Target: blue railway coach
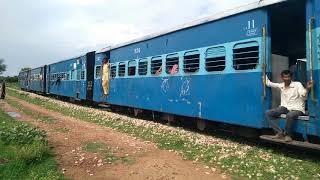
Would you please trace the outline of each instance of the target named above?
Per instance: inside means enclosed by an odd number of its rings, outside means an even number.
[[[315,80],[316,84],[308,100],[308,115],[299,118],[295,130],[306,139],[312,136],[320,137],[319,108],[319,91],[318,87],[319,79],[319,24],[320,6],[319,1],[309,0],[305,1],[297,0],[285,0],[271,1],[265,0],[242,8],[203,19],[163,32],[112,47],[105,53],[110,53],[111,71],[110,94],[104,101],[111,104],[155,111],[171,114],[198,118],[198,125],[203,127],[206,123],[202,119],[236,125],[261,129],[270,127],[264,117],[264,112],[273,106],[279,105],[279,97],[263,84],[262,77],[266,74],[275,79],[282,69],[294,69],[296,76],[296,80],[304,80],[303,84],[307,83],[306,78]],[[96,61],[96,68],[100,68],[100,61]],[[178,67],[175,72],[171,73],[174,66]],[[102,97],[95,97],[96,100]]]
[[[93,74],[95,58],[95,52],[90,52],[86,54],[86,55],[58,62],[47,66],[47,79],[46,92],[49,94],[62,96],[72,98],[78,100],[84,100],[93,101]]]
[[[207,121],[212,121],[256,129],[264,129],[270,127],[264,116],[264,111],[279,105],[279,94],[267,88],[262,79],[266,74],[275,82],[281,70],[288,69],[294,71],[294,79],[300,81],[305,85],[308,79],[313,79],[315,84],[307,100],[307,115],[299,117],[295,127],[295,132],[305,140],[313,141],[320,138],[320,90],[319,85],[320,81],[320,0],[264,0],[226,12],[195,21],[166,31],[154,34],[109,48],[99,52],[49,65],[47,71],[47,93],[113,105],[129,107],[138,111],[147,110],[161,113],[169,120],[176,115],[197,118],[198,129],[204,129]],[[101,82],[102,60],[106,58],[110,60],[110,91],[108,96],[103,96]],[[281,119],[279,123],[282,127],[285,121]]]
[[[29,89],[27,90],[42,93],[46,93],[46,65],[38,68],[36,68],[31,70],[30,72],[29,85]]]
[[[18,77],[19,81],[19,87],[23,90],[27,91],[29,90],[29,86],[30,78],[31,70],[24,70],[26,71],[22,71],[20,72]]]

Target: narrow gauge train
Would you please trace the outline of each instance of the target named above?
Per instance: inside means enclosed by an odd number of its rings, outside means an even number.
[[[265,0],[179,26],[166,31],[154,34],[96,52],[90,52],[82,56],[47,65],[33,70],[20,73],[20,86],[24,90],[69,97],[75,99],[133,108],[135,110],[147,110],[161,113],[170,121],[176,116],[181,116],[195,118],[199,129],[204,129],[207,121],[211,121],[260,130],[270,127],[264,117],[264,112],[268,109],[279,105],[279,93],[271,90],[263,83],[262,78],[266,74],[276,82],[280,71],[284,69],[290,69],[295,72],[295,79],[305,84],[308,79],[313,79],[315,84],[307,100],[307,115],[299,117],[294,128],[301,141],[294,141],[290,143],[319,149],[320,129],[320,90],[319,86],[320,70],[320,0]],[[103,95],[101,79],[102,60],[106,58],[110,60],[110,92],[108,96]],[[284,127],[284,116],[279,121],[280,125]],[[172,73],[172,66],[176,66],[176,71]]]

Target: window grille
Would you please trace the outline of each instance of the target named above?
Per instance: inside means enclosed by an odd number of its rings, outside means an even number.
[[[154,75],[160,75],[162,72],[162,58],[160,57],[155,57],[151,59],[151,74]]]
[[[244,70],[255,69],[257,66],[259,62],[259,46],[257,42],[249,42],[251,43],[239,44],[238,44],[234,47],[233,52],[233,65],[234,69],[239,70]]]
[[[190,51],[192,52],[187,52],[184,56],[184,68],[183,66],[184,72],[193,73],[199,71],[200,57],[199,51]]]
[[[174,54],[172,55],[168,55],[166,58],[166,72],[167,74],[171,74],[171,75],[175,74],[179,72],[179,58],[178,54]]]
[[[142,76],[143,76],[147,75],[148,69],[148,61],[145,59],[143,59],[139,61],[138,74]]]
[[[213,47],[215,48],[210,48],[206,51],[205,58],[205,67],[208,72],[218,71],[222,71],[225,69],[226,65],[226,52],[225,47]]]
[[[125,64],[123,63],[119,63],[118,70],[118,76],[121,77],[125,76]]]
[[[128,66],[128,76],[135,76],[136,72],[136,62],[134,59],[133,61],[129,61]]]

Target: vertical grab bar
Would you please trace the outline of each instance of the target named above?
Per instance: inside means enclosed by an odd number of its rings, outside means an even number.
[[[266,34],[267,36],[266,32],[266,28],[265,25],[262,29],[263,39],[263,62],[262,66],[263,76],[264,80],[263,78],[263,97],[265,100],[266,96],[266,63],[267,65],[266,60]]]
[[[314,19],[315,21],[315,17],[311,17],[309,20],[308,34],[309,52],[310,59],[309,60],[309,70],[310,80],[313,80],[313,57],[312,40],[312,24]],[[311,98],[315,103],[317,100],[314,93],[314,87],[312,87],[310,94],[311,92]]]

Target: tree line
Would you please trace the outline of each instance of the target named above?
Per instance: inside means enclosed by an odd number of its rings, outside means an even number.
[[[12,83],[18,82],[18,78],[17,74],[16,76],[1,76],[6,70],[7,68],[6,64],[3,62],[5,62],[4,59],[1,58],[0,61],[0,80],[3,80],[7,82]],[[26,68],[22,68],[21,71],[28,70],[32,68],[24,67]]]

